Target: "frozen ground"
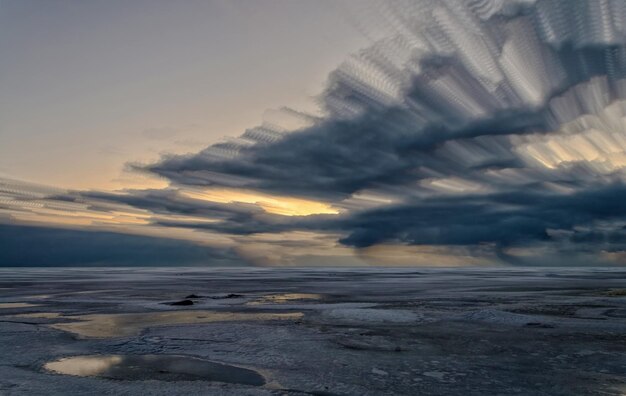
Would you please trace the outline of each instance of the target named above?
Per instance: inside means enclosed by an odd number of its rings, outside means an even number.
[[[626,395],[626,270],[604,269],[453,269],[447,270],[351,269],[347,270],[297,269],[54,269],[0,269],[0,395],[179,395],[585,395]]]

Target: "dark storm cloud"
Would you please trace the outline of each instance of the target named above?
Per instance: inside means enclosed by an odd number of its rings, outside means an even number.
[[[180,184],[195,185],[220,185],[260,189],[266,191],[336,199],[366,188],[387,184],[404,184],[422,177],[417,169],[431,166],[430,153],[445,142],[480,136],[512,135],[553,130],[563,122],[592,110],[588,108],[574,109],[557,120],[547,105],[550,99],[561,94],[569,88],[594,76],[609,76],[612,80],[626,76],[626,60],[624,48],[605,43],[594,43],[585,38],[569,37],[555,43],[541,41],[541,30],[534,21],[539,18],[548,19],[542,26],[560,24],[560,16],[540,5],[523,12],[531,14],[509,21],[503,21],[493,16],[490,24],[480,27],[490,49],[494,61],[505,52],[507,43],[523,40],[530,68],[536,68],[534,88],[542,91],[541,103],[520,97],[521,88],[515,86],[515,75],[492,82],[467,61],[472,48],[458,48],[454,55],[441,56],[442,51],[431,50],[430,54],[408,57],[403,70],[387,71],[392,67],[383,57],[372,71],[373,76],[361,75],[340,69],[330,75],[328,88],[320,99],[330,116],[305,130],[285,135],[268,127],[249,130],[241,137],[256,144],[227,143],[214,145],[195,155],[166,157],[160,162],[143,168]],[[376,89],[375,72],[388,71],[390,80],[396,79],[399,86],[399,97],[395,100],[388,99]],[[381,50],[376,45],[357,56],[360,61],[367,62]],[[569,15],[572,7],[570,2],[547,2]],[[518,165],[514,161],[494,161],[491,167],[508,167]],[[588,33],[593,37],[597,28],[590,19]],[[439,171],[451,173],[468,171],[452,168]],[[418,67],[420,71],[416,76],[410,70]],[[615,98],[618,93],[610,91],[605,93]],[[444,33],[445,27],[432,25]],[[585,6],[578,10],[585,16]],[[460,26],[467,31],[472,26]],[[428,38],[434,40],[436,36],[432,33]]]
[[[475,197],[464,196],[459,198],[426,200],[415,204],[364,212],[337,224],[351,233],[341,242],[351,246],[365,247],[383,242],[398,241],[410,244],[437,245],[471,245],[483,243],[494,243],[500,246],[511,246],[525,244],[529,242],[544,242],[552,239],[548,230],[572,230],[576,227],[592,226],[599,221],[626,221],[626,185],[613,185],[569,195],[528,192],[518,192]],[[615,225],[615,229],[609,231],[573,232],[570,239],[572,243],[591,244],[599,241],[623,244],[623,228]]]
[[[198,155],[170,157],[145,169],[184,185],[229,186],[257,189],[278,193],[323,198],[341,198],[365,188],[391,184],[405,184],[420,177],[417,168],[436,166],[429,155],[438,147],[446,141],[493,134],[504,135],[546,130],[548,126],[544,113],[527,110],[509,110],[489,120],[467,121],[462,127],[428,123],[416,117],[411,110],[400,106],[387,109],[368,109],[366,115],[348,120],[328,120],[306,130],[286,136],[275,143],[236,148],[238,156],[232,159],[217,159],[212,155],[217,147],[211,147]],[[493,167],[511,166],[514,159],[494,159]],[[454,169],[441,169],[449,174]],[[457,169],[461,173],[467,169]]]
[[[177,266],[192,265],[215,266],[239,265],[243,263],[234,253],[227,249],[218,249],[198,245],[190,242],[172,239],[123,234],[111,232],[74,230],[66,229],[0,224],[0,266],[15,266],[19,267],[40,266],[149,266],[158,265]]]
[[[364,210],[345,215],[315,215],[303,217],[288,217],[246,212],[224,216],[220,222],[208,223],[161,221],[154,223],[162,226],[188,228],[240,235],[294,231],[344,232],[347,236],[339,241],[344,245],[360,248],[388,242],[418,245],[467,245],[494,244],[500,248],[525,245],[536,242],[557,242],[560,238],[549,231],[567,231],[567,240],[573,244],[599,246],[611,250],[626,248],[626,233],[620,222],[626,222],[626,187],[622,184],[604,185],[571,194],[551,193],[540,189],[481,195],[464,195],[443,198],[437,197],[424,199],[414,202],[371,210]],[[604,223],[602,229],[582,231],[580,227],[593,227],[600,222]]]

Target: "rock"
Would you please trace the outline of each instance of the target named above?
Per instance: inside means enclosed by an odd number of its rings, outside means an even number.
[[[170,305],[175,306],[189,306],[194,304],[195,303],[191,300],[187,299],[179,301],[171,303],[170,304]]]
[[[383,337],[375,336],[365,337],[341,336],[335,339],[336,343],[348,349],[359,350],[384,351],[398,351],[398,346],[394,343]]]
[[[212,299],[226,299],[243,297],[243,295],[234,293],[229,293],[229,294],[221,296],[217,296],[209,297]]]
[[[527,328],[528,327],[547,328],[554,328],[554,326],[549,324],[546,324],[538,322],[530,322],[526,323]]]

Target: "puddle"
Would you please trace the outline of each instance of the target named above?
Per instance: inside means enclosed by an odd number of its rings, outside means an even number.
[[[52,297],[53,297],[53,295],[47,294],[43,294],[39,295],[33,295],[25,296],[25,298],[30,299],[48,299]]]
[[[13,315],[14,317],[27,318],[39,318],[50,319],[62,317],[61,313],[53,312],[38,312],[34,313],[29,313]]]
[[[292,320],[299,319],[304,315],[300,312],[292,313],[242,313],[199,311],[169,311],[163,312],[116,314],[98,314],[75,316],[63,316],[67,319],[77,320],[77,322],[59,323],[48,325],[53,328],[73,333],[83,337],[102,338],[131,336],[139,334],[144,328],[167,325],[238,321]]]
[[[277,294],[264,296],[258,299],[247,304],[248,305],[273,304],[278,304],[301,300],[320,300],[323,296],[319,294],[303,293],[286,293],[284,294]]]
[[[44,364],[44,369],[59,374],[99,377],[120,380],[137,380],[186,381],[199,380],[258,386],[265,385],[265,378],[254,370],[218,363],[192,357],[173,355],[108,355],[104,356],[93,355],[69,357]]]
[[[0,308],[20,308],[33,307],[40,306],[37,304],[26,303],[20,302],[15,302],[13,303],[0,303]]]

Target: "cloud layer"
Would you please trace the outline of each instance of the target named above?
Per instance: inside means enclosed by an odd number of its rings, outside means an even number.
[[[135,169],[165,178],[172,184],[165,190],[138,190],[115,193],[81,192],[47,198],[77,202],[122,205],[150,212],[149,225],[225,236],[244,246],[243,236],[304,232],[336,236],[337,249],[363,249],[378,245],[398,244],[463,250],[464,254],[489,251],[500,261],[515,264],[621,263],[626,241],[626,76],[626,3],[620,0],[462,0],[426,1],[377,2],[358,9],[356,21],[372,40],[372,45],[354,55],[329,76],[328,85],[318,99],[325,115],[317,118],[291,109],[282,110],[305,126],[292,131],[275,124],[263,124],[228,142],[215,144],[193,155],[166,156],[154,164],[131,166]],[[309,205],[304,212],[292,209],[286,201]],[[231,200],[222,197],[229,191]]]
[[[283,227],[339,231],[347,233],[339,242],[359,248],[388,242],[424,245],[470,245],[493,244],[503,258],[507,247],[547,244],[556,250],[595,249],[598,253],[622,249],[625,136],[626,7],[622,1],[457,1],[391,2],[371,11],[387,17],[376,27],[367,26],[376,42],[353,57],[332,74],[320,100],[328,115],[307,128],[288,134],[266,126],[245,132],[240,143],[217,144],[195,155],[170,157],[144,168],[182,186],[227,186],[324,199],[338,206],[364,191],[378,191],[396,203],[372,210],[354,208],[340,217],[302,220]],[[253,224],[241,219],[217,226],[221,232],[277,232],[276,223]]]
[[[75,266],[188,266],[201,265],[226,266],[239,265],[243,263],[234,252],[224,249],[214,249],[185,241],[99,231],[90,231],[30,226],[0,225],[0,237],[3,247],[0,251],[0,263],[4,266],[20,267]]]

